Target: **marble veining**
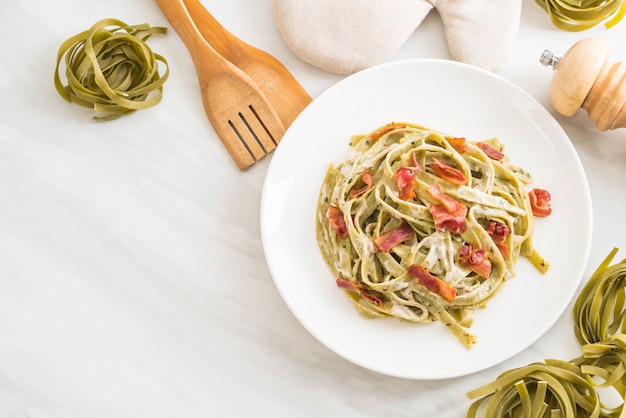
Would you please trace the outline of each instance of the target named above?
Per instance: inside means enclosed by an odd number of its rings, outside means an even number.
[[[107,16],[128,22],[169,26],[154,2],[148,0],[126,1],[65,0],[61,2],[17,0],[0,4],[0,104],[0,417],[65,418],[265,417],[463,417],[470,403],[464,393],[491,381],[502,371],[547,358],[573,359],[579,349],[572,333],[571,307],[540,341],[510,360],[471,376],[438,381],[415,381],[380,375],[347,362],[312,337],[290,312],[273,283],[262,249],[259,215],[263,181],[271,156],[244,172],[238,171],[212,130],[203,111],[193,64],[174,30],[147,42],[170,62],[171,75],[159,106],[108,123],[93,122],[90,111],[64,102],[54,90],[53,75],[57,49],[62,41]],[[583,113],[567,120],[552,112],[570,137],[584,165],[593,197],[594,229],[587,278],[612,247],[626,248],[626,223],[622,222],[626,199],[626,144],[623,131],[598,133]],[[533,1],[525,1],[515,52],[500,73],[530,93],[551,111],[547,96],[550,72],[537,62],[543,48],[562,52],[583,36],[603,36],[615,44],[616,58],[625,58],[626,22],[608,31],[600,26],[584,33],[563,33],[551,27]],[[289,53],[274,25],[271,0],[205,1],[206,6],[235,34],[277,56],[315,98],[342,77],[310,67]],[[394,58],[448,58],[438,17],[431,14]]]

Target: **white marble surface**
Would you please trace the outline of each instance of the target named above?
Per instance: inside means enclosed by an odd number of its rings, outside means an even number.
[[[192,61],[176,33],[150,39],[151,48],[168,58],[172,71],[159,106],[109,123],[93,123],[90,112],[61,100],[52,83],[57,50],[62,41],[108,16],[133,24],[169,25],[154,2],[147,0],[11,0],[0,4],[0,106],[0,416],[49,418],[276,417],[463,417],[469,404],[465,392],[488,382],[504,370],[547,358],[569,359],[578,354],[569,310],[546,335],[521,354],[493,368],[467,377],[438,381],[413,381],[379,375],[345,361],[317,341],[296,321],[278,294],[266,265],[259,231],[259,208],[264,176],[271,158],[267,158],[246,172],[239,172],[215,136],[203,112]],[[593,243],[585,278],[615,245],[626,251],[626,131],[598,133],[583,112],[568,120],[552,111],[547,96],[551,71],[538,63],[539,54],[547,48],[562,54],[577,40],[590,36],[608,37],[615,46],[614,59],[626,59],[626,21],[607,32],[602,26],[583,33],[565,33],[553,27],[533,0],[524,0],[521,26],[513,54],[499,74],[524,88],[555,114],[577,149],[589,179],[594,209]],[[231,32],[277,56],[295,75],[314,98],[342,78],[300,62],[284,44],[274,25],[271,0],[203,1]],[[439,16],[432,12],[394,59],[429,57],[449,59]]]

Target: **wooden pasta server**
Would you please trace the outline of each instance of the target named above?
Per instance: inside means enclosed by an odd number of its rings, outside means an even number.
[[[274,150],[287,128],[295,118],[313,100],[283,65],[271,55],[244,42],[227,31],[203,6],[199,0],[155,0],[185,44],[192,57],[198,75],[205,111],[218,136],[239,168],[245,170]]]

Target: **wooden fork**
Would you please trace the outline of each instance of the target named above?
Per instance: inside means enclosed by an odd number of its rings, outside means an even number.
[[[203,5],[200,0],[183,0],[199,31],[218,53],[241,69],[252,78],[274,107],[286,128],[312,100],[310,96],[282,63],[270,54],[243,41],[231,33],[214,18]]]
[[[240,169],[245,170],[275,149],[286,128],[276,112],[256,83],[244,72],[219,54],[204,38],[193,21],[182,0],[155,0],[172,26],[180,36],[191,56],[198,76],[205,112],[217,134]]]

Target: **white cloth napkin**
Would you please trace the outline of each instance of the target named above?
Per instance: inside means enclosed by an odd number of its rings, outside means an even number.
[[[274,0],[274,12],[278,28],[287,45],[300,59],[330,72],[341,74],[349,74],[389,60],[412,34],[429,12],[435,7],[441,17],[450,54],[452,59],[496,71],[507,60],[518,30],[521,11],[521,0]]]

